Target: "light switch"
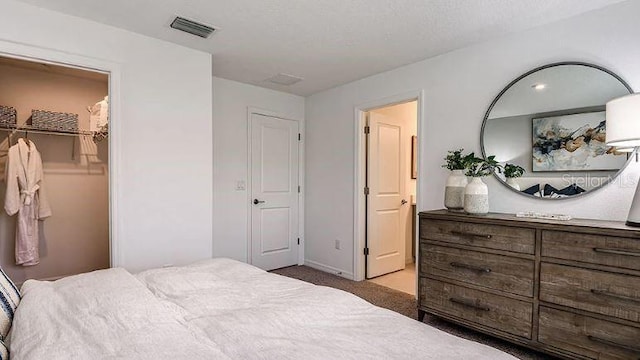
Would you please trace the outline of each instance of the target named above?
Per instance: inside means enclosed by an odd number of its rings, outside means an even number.
[[[236,190],[238,191],[242,191],[246,190],[246,182],[242,180],[238,181],[237,180],[236,186]]]

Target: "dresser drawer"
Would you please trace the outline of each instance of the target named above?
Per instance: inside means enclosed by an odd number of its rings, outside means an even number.
[[[596,313],[633,321],[640,322],[640,277],[633,276],[546,263],[542,263],[540,277],[540,300]]]
[[[564,232],[565,231],[548,231],[546,230],[542,232],[542,256],[579,261],[590,263],[605,265],[629,269],[640,270],[640,240],[627,238]]]
[[[542,343],[567,351],[595,359],[640,359],[640,328],[631,327],[589,317],[553,309],[541,307],[539,315],[539,331],[538,340]]]
[[[446,278],[515,294],[532,297],[533,293],[534,273],[534,261],[480,252],[464,250],[424,243],[421,247],[421,270],[425,274]]]
[[[422,307],[427,307],[448,314],[452,316],[525,338],[531,339],[532,311],[532,303],[525,302],[466,288],[427,278],[420,278],[420,303]]]
[[[420,225],[420,235],[421,239],[434,240],[439,241],[480,247],[485,248],[509,251],[528,254],[534,254],[535,250],[535,229],[473,223],[453,221],[428,219],[422,219]]]

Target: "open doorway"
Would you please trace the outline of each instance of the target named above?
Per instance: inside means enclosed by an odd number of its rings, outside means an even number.
[[[418,100],[412,100],[369,110],[365,114],[365,190],[365,279],[381,285],[415,295],[416,221],[417,160]]]
[[[0,261],[5,272],[19,285],[28,279],[53,280],[70,275],[111,267],[109,148],[108,126],[110,74],[102,71],[28,59],[0,56],[0,155],[0,199],[7,210],[0,213]]]

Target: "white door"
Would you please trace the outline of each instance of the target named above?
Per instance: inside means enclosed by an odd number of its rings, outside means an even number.
[[[367,198],[367,245],[369,252],[367,259],[367,279],[404,269],[405,265],[405,235],[406,227],[403,220],[410,208],[406,194],[406,182],[410,172],[406,165],[407,149],[410,145],[405,143],[406,138],[401,120],[396,119],[373,112],[369,112],[368,158],[368,182],[369,194]]]
[[[269,270],[298,264],[298,166],[298,122],[256,114],[251,114],[251,247],[251,263],[265,270]]]

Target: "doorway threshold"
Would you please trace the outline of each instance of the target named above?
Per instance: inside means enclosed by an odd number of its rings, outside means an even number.
[[[376,284],[406,293],[415,296],[415,283],[416,279],[415,264],[411,263],[406,265],[405,269],[391,273],[367,280]]]

